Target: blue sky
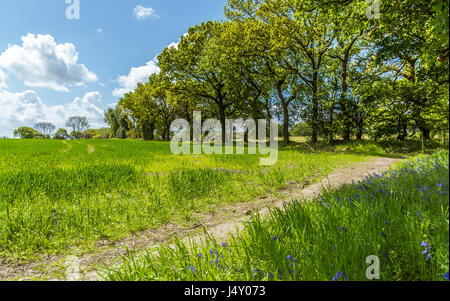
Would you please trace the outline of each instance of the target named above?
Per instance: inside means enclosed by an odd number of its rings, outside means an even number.
[[[64,119],[73,114],[85,114],[93,127],[102,126],[102,111],[112,104],[116,103],[124,92],[129,91],[140,79],[148,77],[149,73],[157,72],[155,57],[167,46],[178,41],[180,36],[188,31],[189,27],[208,20],[219,20],[224,19],[223,9],[227,0],[113,0],[80,0],[80,20],[69,20],[66,16],[66,9],[72,4],[67,4],[65,0],[1,0],[0,8],[0,136],[11,136],[14,129],[20,126],[33,126],[35,122],[50,121],[60,127],[64,126]]]

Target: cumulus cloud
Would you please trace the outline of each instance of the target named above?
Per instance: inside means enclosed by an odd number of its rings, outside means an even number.
[[[148,8],[142,6],[142,5],[138,5],[133,9],[134,17],[138,20],[144,20],[150,17],[157,17],[157,16],[154,9],[152,8]]]
[[[0,91],[0,106],[2,109],[2,117],[0,120],[0,136],[12,137],[14,130],[21,126],[28,126],[32,127],[36,122],[51,122],[58,128],[65,127],[65,121],[72,116],[86,116],[92,128],[98,128],[106,126],[103,120],[104,116],[103,111],[99,106],[101,104],[102,96],[99,92],[91,92],[87,93],[82,97],[77,97],[71,102],[64,105],[47,106],[42,101],[36,92],[32,90],[28,90],[20,93],[14,93],[7,91]]]
[[[7,89],[8,87],[6,83],[7,78],[8,80],[8,75],[3,71],[0,69],[0,90],[3,89]]]
[[[143,83],[147,82],[150,75],[152,74],[159,73],[161,69],[157,65],[157,60],[153,59],[148,62],[143,66],[131,68],[131,69],[128,75],[121,76],[116,80],[119,84],[120,88],[115,89],[113,92],[113,97],[121,97],[125,94],[132,91],[136,88],[138,83]]]
[[[53,90],[68,92],[68,87],[73,85],[78,86],[97,81],[97,76],[91,72],[82,64],[78,64],[78,54],[74,45],[70,43],[61,44],[57,44],[51,35],[39,35],[29,34],[22,37],[22,45],[10,45],[7,50],[0,54],[0,67],[9,72],[24,82],[24,84],[30,87],[41,87],[55,89]]]

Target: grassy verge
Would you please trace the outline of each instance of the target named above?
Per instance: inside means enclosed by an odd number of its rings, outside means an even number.
[[[124,265],[108,270],[104,277],[108,280],[282,280],[348,280],[361,281],[366,280],[367,256],[376,255],[380,261],[381,280],[448,280],[449,261],[449,154],[444,150],[432,155],[416,157],[386,173],[369,177],[361,183],[345,186],[337,190],[325,192],[322,196],[312,202],[294,202],[285,206],[284,210],[272,210],[269,217],[254,216],[243,231],[226,242],[218,242],[211,238],[203,245],[187,244],[177,241],[174,249],[162,246],[137,257],[130,255],[124,258]]]
[[[335,169],[352,163],[367,160],[369,156],[323,152],[313,154],[280,147],[279,162],[273,167],[260,166],[258,156],[246,155],[176,156],[171,153],[169,143],[155,142],[107,140],[67,141],[25,140],[0,140],[0,258],[10,260],[29,260],[41,255],[74,252],[70,247],[77,247],[80,253],[95,250],[96,242],[100,240],[114,241],[138,231],[157,228],[170,222],[186,225],[196,223],[194,216],[219,208],[225,204],[254,201],[258,197],[283,188],[291,181],[301,182],[310,178],[323,176]]]

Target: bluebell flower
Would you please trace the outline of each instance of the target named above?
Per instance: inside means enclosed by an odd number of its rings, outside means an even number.
[[[449,272],[447,272],[444,276],[443,274],[443,278],[445,278],[448,282],[449,280]]]
[[[424,219],[421,212],[419,210],[417,213],[421,222],[423,222]]]
[[[227,244],[224,242],[222,245],[223,248],[227,248]]]
[[[423,255],[427,255],[428,253],[427,259],[426,257],[426,261],[430,261],[429,260],[431,257],[431,250],[432,248],[426,243],[428,242],[423,241],[421,245],[422,246],[426,248],[422,253]]]
[[[344,272],[337,272],[333,279],[333,281],[335,281],[339,280],[339,279],[344,276],[344,280],[345,282],[347,278],[346,274],[345,277],[344,274]]]
[[[341,231],[347,232],[349,231],[345,228],[347,227],[339,227],[338,230]]]
[[[196,271],[196,270],[193,266],[189,266],[188,269],[189,270],[191,270],[194,274]]]

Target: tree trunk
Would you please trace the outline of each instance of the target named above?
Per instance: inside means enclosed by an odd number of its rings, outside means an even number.
[[[399,134],[397,138],[401,141],[405,141],[406,137],[408,136],[407,131],[407,123],[402,121],[400,121],[401,132]]]
[[[317,93],[318,87],[317,88],[318,82],[317,84],[318,78],[318,74],[316,70],[315,69],[313,73],[312,90],[312,143],[315,144],[318,142],[318,97]]]
[[[443,147],[445,150],[446,144],[446,131],[444,128],[442,131],[442,141]]]
[[[334,102],[330,109],[329,113],[330,117],[329,128],[329,144],[331,145],[333,143],[334,139],[333,125],[334,117]]]
[[[342,87],[340,101],[340,105],[344,118],[344,129],[343,138],[346,142],[350,141],[351,137],[351,131],[352,125],[351,120],[348,103],[347,102],[347,93],[348,89],[347,80],[347,72],[348,58],[345,58],[342,64]]]
[[[223,105],[223,100],[221,99],[220,98],[218,103],[220,119],[221,127],[222,139],[221,139],[223,144],[227,143],[226,142],[226,120],[225,109]]]
[[[430,140],[431,138],[431,130],[427,128],[423,127],[420,128],[420,129],[422,133],[424,141],[425,140]]]
[[[422,133],[421,137],[422,139],[421,138],[422,145],[422,153],[425,153],[425,136],[423,132]]]
[[[359,127],[357,133],[357,137],[355,138],[359,141],[360,140],[362,140],[363,132],[363,128],[361,127]]]
[[[277,87],[278,96],[279,96],[282,105],[283,111],[283,121],[284,119],[283,128],[283,140],[285,145],[289,144],[290,140],[289,133],[289,114],[288,105],[289,105],[285,98],[283,94],[282,87],[284,80],[278,82]]]
[[[147,123],[149,124],[145,124],[142,129],[143,133],[143,138],[144,140],[148,140],[153,141],[154,139],[154,133],[155,127],[153,123]]]
[[[285,103],[283,103],[283,111],[284,119],[283,130],[284,144],[287,145],[290,143],[289,126],[289,114],[288,105]]]

